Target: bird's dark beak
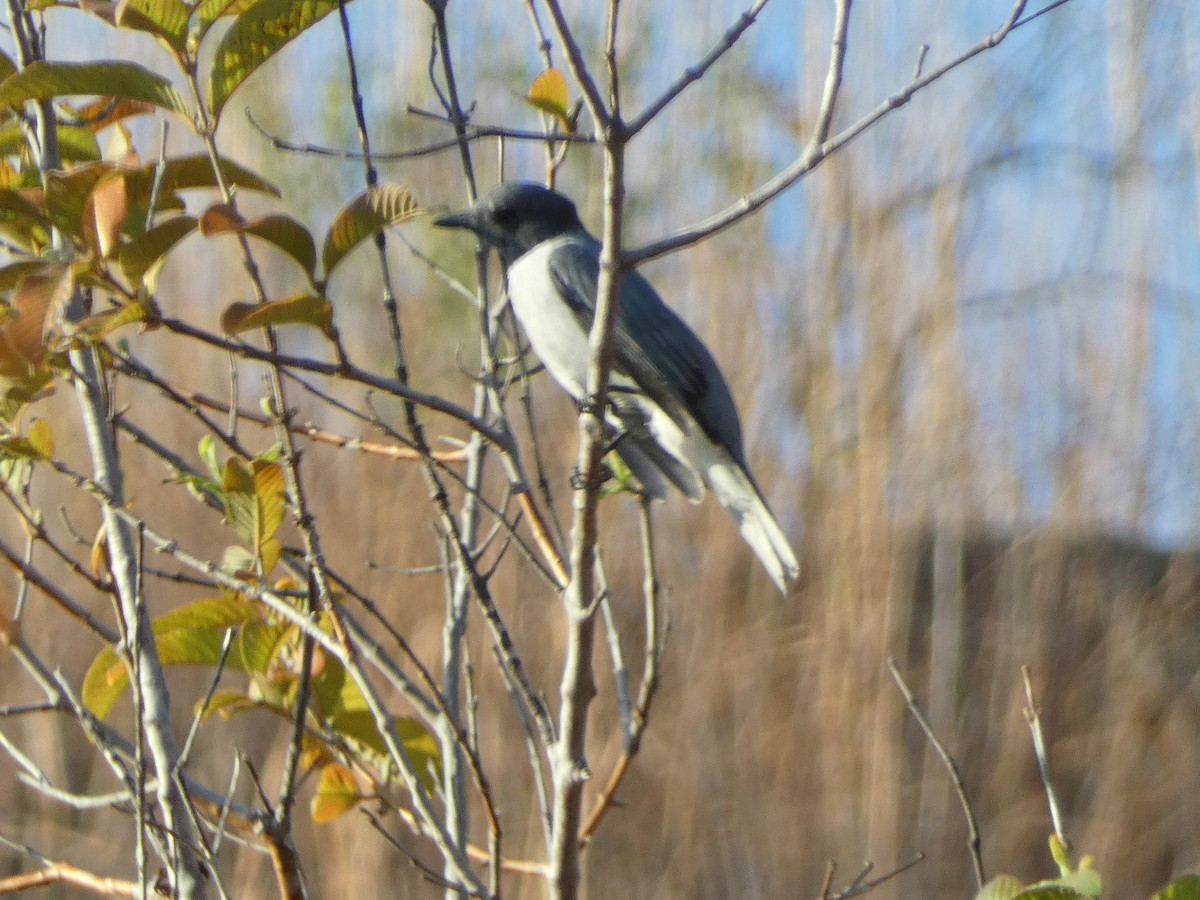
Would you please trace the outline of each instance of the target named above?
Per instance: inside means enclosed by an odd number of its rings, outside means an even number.
[[[473,210],[468,209],[447,214],[438,217],[432,222],[436,227],[449,228],[461,228],[477,232],[477,220]]]

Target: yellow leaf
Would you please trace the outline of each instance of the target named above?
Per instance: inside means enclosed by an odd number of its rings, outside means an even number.
[[[214,666],[219,659],[226,629],[253,626],[261,620],[265,612],[260,604],[224,596],[218,596],[191,602],[153,620],[151,625],[162,664],[166,666],[183,665]],[[83,703],[101,720],[107,716],[127,685],[127,671],[113,647],[104,647],[96,657],[84,677],[82,692]],[[226,661],[227,668],[245,671],[246,666],[236,642]]]
[[[41,418],[32,420],[27,437],[31,446],[45,459],[51,459],[54,454],[54,441],[51,429],[47,421]]]
[[[322,823],[331,821],[353,808],[363,798],[352,770],[338,763],[330,763],[322,768],[312,803],[312,817],[315,822]]]
[[[565,132],[573,131],[573,123],[571,119],[568,85],[562,72],[555,68],[548,68],[538,75],[532,83],[525,99],[529,104],[543,112],[553,116],[558,120]]]

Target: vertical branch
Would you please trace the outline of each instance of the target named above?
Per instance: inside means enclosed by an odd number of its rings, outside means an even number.
[[[466,447],[465,492],[456,529],[448,507],[443,501],[442,517],[454,545],[455,575],[448,597],[442,631],[442,657],[444,712],[435,727],[442,754],[442,791],[446,807],[446,830],[458,848],[465,847],[470,832],[465,793],[465,775],[461,743],[463,686],[462,680],[466,663],[466,640],[469,606],[479,575],[468,548],[475,546],[480,519],[478,496],[483,484],[488,445],[473,431]],[[478,193],[472,157],[466,135],[467,117],[461,105],[452,59],[446,17],[447,0],[426,0],[434,19],[434,34],[445,87],[443,103],[458,140],[459,155],[469,199],[473,202]],[[487,292],[487,248],[480,246],[476,255],[481,366],[483,375],[474,388],[472,413],[483,418],[489,407],[488,383],[495,380],[497,368],[495,357],[495,335],[489,312]],[[444,498],[444,491],[437,492],[437,479],[432,467],[426,464],[427,476],[435,486],[435,493]],[[499,829],[489,831],[496,843],[493,855],[499,855]]]
[[[1035,699],[1029,666],[1022,666],[1021,671],[1026,699],[1026,703],[1023,709],[1031,735],[1033,747],[1040,777],[1042,781],[1055,834],[1065,846],[1069,846],[1061,812],[1050,775],[1049,761],[1040,720],[1040,713]]]
[[[604,156],[604,219],[595,315],[589,339],[589,359],[586,395],[579,419],[579,445],[578,468],[583,485],[575,497],[571,552],[571,581],[563,597],[567,641],[560,692],[559,734],[551,756],[554,788],[550,867],[551,894],[558,898],[574,898],[579,890],[583,785],[589,774],[586,759],[588,710],[595,693],[592,662],[596,620],[594,570],[601,462],[604,451],[608,382],[612,359],[612,336],[619,307],[619,283],[622,270],[621,236],[624,189],[624,151],[628,137],[620,119],[615,44],[618,0],[608,2],[606,61],[609,69],[609,102],[607,106],[585,64],[581,51],[556,0],[545,3],[566,53],[574,77],[602,137]]]
[[[479,525],[478,496],[485,472],[487,446],[477,433],[472,432],[465,450],[467,462],[465,476],[466,490],[460,507],[455,555],[455,576],[450,587],[442,629],[442,664],[445,710],[435,729],[442,754],[442,791],[446,807],[447,831],[458,847],[465,847],[469,833],[462,749],[458,737],[463,731],[462,705],[468,614],[476,573],[474,560],[462,552],[461,548],[475,546]],[[452,59],[446,17],[447,0],[427,0],[434,19],[434,32],[445,85],[444,106],[457,136],[460,162],[467,187],[468,198],[473,202],[478,194],[472,156],[466,137],[467,118],[461,106]],[[496,373],[494,332],[490,318],[487,291],[487,249],[480,246],[476,255],[476,270],[482,377],[473,390],[472,412],[482,418],[488,411],[489,399],[486,383]]]
[[[625,747],[608,778],[580,830],[579,838],[581,845],[587,845],[609,809],[613,806],[616,793],[639,750],[648,720],[650,708],[659,685],[659,666],[662,648],[662,630],[659,611],[659,587],[654,556],[654,541],[651,516],[651,499],[643,495],[640,500],[643,566],[643,596],[645,623],[643,658],[643,672],[637,698],[630,712],[625,736]]]
[[[828,138],[832,123],[838,95],[841,87],[847,44],[847,37],[851,0],[837,0],[830,61],[827,71],[818,117],[809,145],[809,153],[814,155]]]
[[[172,731],[169,694],[151,628],[148,612],[137,591],[137,560],[132,531],[126,520],[117,515],[114,507],[124,504],[123,477],[102,383],[102,376],[91,348],[71,350],[71,360],[95,482],[103,488],[102,512],[112,576],[126,630],[131,640],[130,652],[144,711],[140,725],[155,770],[157,799],[163,822],[175,888],[180,898],[201,898],[205,893],[200,861],[195,854],[193,832],[183,796],[177,788],[174,774],[179,755]]]
[[[185,801],[173,777],[179,756],[171,727],[170,700],[147,611],[139,593],[138,559],[131,527],[115,513],[114,507],[124,504],[123,474],[109,412],[106,386],[94,350],[85,347],[72,349],[69,357],[96,483],[103,488],[102,512],[112,578],[126,634],[143,708],[139,723],[155,770],[157,798],[164,828],[170,876],[177,895],[184,900],[205,896],[201,862],[193,850],[194,836]],[[9,0],[9,17],[21,69],[44,57],[36,29],[19,0]],[[59,167],[56,126],[51,100],[36,104],[36,148],[41,176]],[[82,315],[83,299],[77,288],[67,317]],[[61,244],[60,236],[55,233],[55,244]]]
[[[555,789],[550,868],[554,896],[564,898],[576,897],[579,887],[579,835],[582,816],[583,788],[587,776],[586,745],[589,706],[595,695],[592,661],[596,616],[594,570],[601,466],[605,442],[605,413],[612,356],[612,335],[619,302],[620,253],[623,188],[624,144],[618,139],[609,143],[617,131],[609,128],[605,141],[605,213],[595,320],[589,339],[589,364],[586,399],[579,420],[580,443],[578,465],[583,484],[575,498],[571,554],[572,578],[563,599],[568,633],[560,692],[559,735],[551,757]]]

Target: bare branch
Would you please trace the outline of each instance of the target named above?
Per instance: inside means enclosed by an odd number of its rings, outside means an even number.
[[[890,672],[907,704],[910,711],[945,766],[963,811],[968,828],[968,846],[978,887],[982,888],[986,881],[981,851],[981,838],[976,819],[957,765],[950,753],[937,737],[900,672],[894,658],[889,657],[887,664]]]
[[[711,237],[757,211],[820,165],[828,157],[850,143],[891,113],[905,105],[917,94],[976,56],[997,46],[1014,30],[1070,0],[1056,0],[1046,8],[1022,19],[1020,15],[1026,4],[1025,0],[1018,0],[1004,25],[946,63],[912,82],[883,101],[874,109],[846,128],[819,144],[810,144],[797,159],[761,185],[725,209],[692,226],[680,229],[661,239],[624,253],[622,259],[626,266],[632,267]]]
[[[484,139],[496,138],[525,142],[594,144],[598,142],[594,135],[554,130],[544,132],[498,126],[473,124],[464,127],[462,135],[429,142],[406,150],[374,151],[371,157],[378,161],[392,161],[417,158],[437,154],[460,146],[462,142],[475,143]],[[299,143],[290,141],[269,131],[254,118],[248,107],[245,114],[251,126],[278,151],[316,156],[342,160],[359,160],[364,159],[363,152],[339,149],[311,143]],[[454,124],[440,116],[426,114],[430,118]]]
[[[714,47],[698,62],[684,71],[669,87],[627,124],[627,133],[632,137],[642,130],[691,85],[701,79],[711,67],[733,47],[741,37],[753,24],[769,0],[756,0],[753,4],[741,14],[736,23],[728,29]]]
[[[1022,665],[1021,669],[1026,699],[1023,711],[1029,727],[1039,773],[1047,800],[1052,823],[1055,833],[1064,846],[1069,846],[1064,826],[1063,819],[1051,778],[1048,756],[1041,726],[1039,710],[1035,700],[1029,666]]]
[[[836,0],[836,7],[831,56],[816,124],[810,143],[810,148],[818,147],[826,141],[831,127],[837,99],[842,82],[847,44],[847,37],[851,0]]]

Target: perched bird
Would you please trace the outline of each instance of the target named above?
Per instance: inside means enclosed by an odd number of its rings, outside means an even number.
[[[614,357],[610,379],[607,417],[615,432],[615,449],[651,497],[664,498],[670,482],[693,502],[700,502],[707,486],[733,517],[744,538],[757,555],[782,593],[799,571],[797,560],[749,471],[744,452],[738,415],[726,381],[712,355],[688,325],[666,306],[649,282],[635,271],[622,275],[613,339]],[[509,300],[533,350],[552,376],[579,403],[585,398],[589,357],[588,338],[595,312],[601,245],[582,225],[573,202],[561,194],[533,183],[511,182],[499,186],[470,209],[437,218],[435,226],[469,229],[498,251],[506,271]]]

